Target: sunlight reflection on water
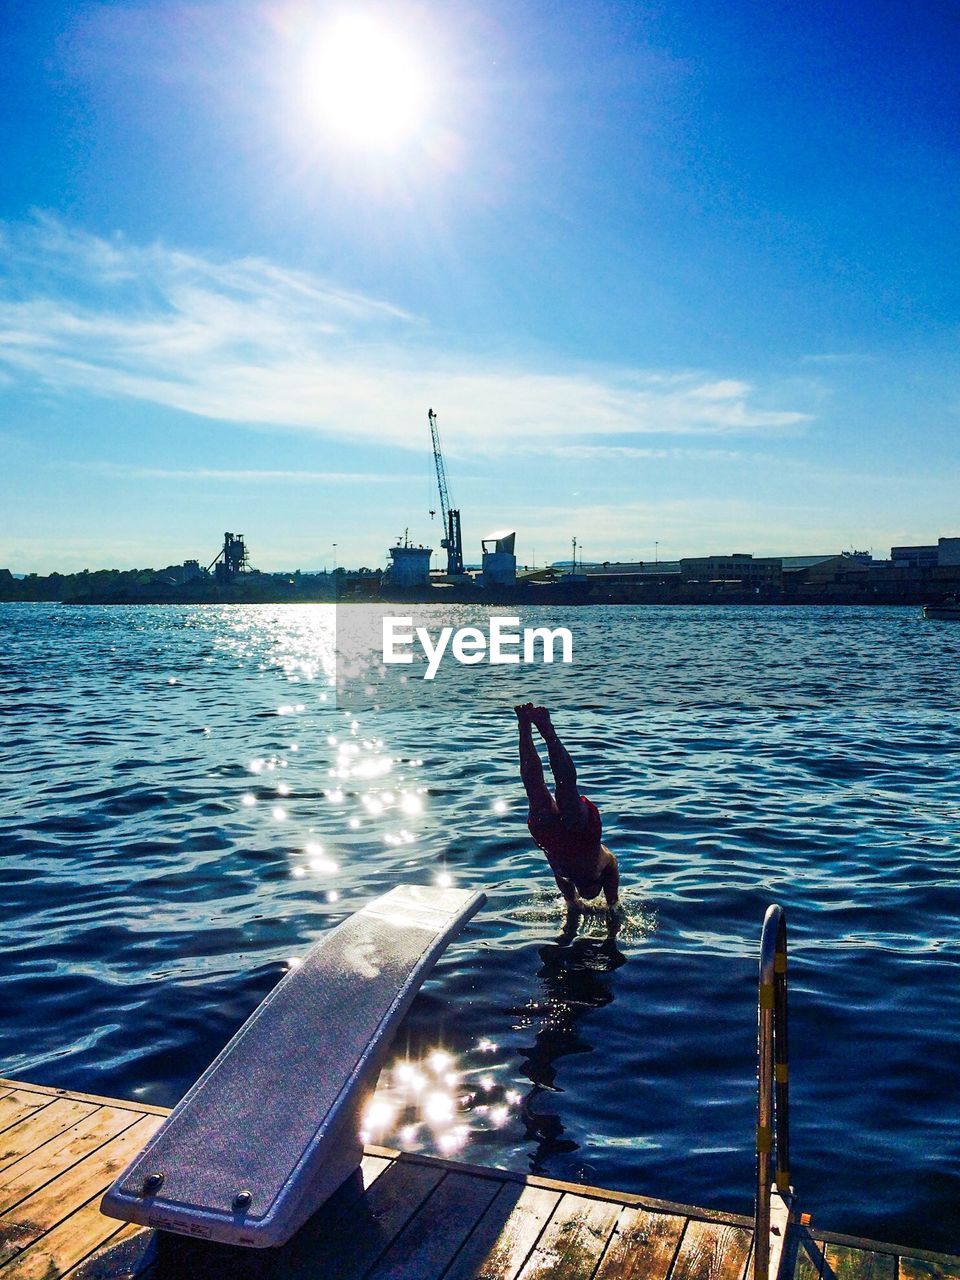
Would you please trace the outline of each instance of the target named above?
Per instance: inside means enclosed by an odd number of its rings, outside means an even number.
[[[497,1077],[504,1073],[504,1065],[495,1062],[496,1044],[483,1037],[460,1055],[441,1048],[428,1049],[418,1058],[403,1057],[394,1060],[383,1070],[374,1098],[367,1107],[363,1123],[363,1141],[397,1146],[406,1150],[431,1150],[447,1156],[460,1150],[477,1134],[504,1129],[523,1099],[521,1093]]]

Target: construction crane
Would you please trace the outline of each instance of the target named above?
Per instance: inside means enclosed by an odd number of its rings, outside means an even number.
[[[447,575],[462,575],[464,571],[461,534],[460,510],[451,508],[435,413],[431,408],[428,412],[428,416],[440,498],[441,512],[445,534],[439,545],[447,551]]]

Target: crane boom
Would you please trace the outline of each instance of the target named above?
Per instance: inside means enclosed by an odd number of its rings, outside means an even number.
[[[428,417],[440,497],[441,511],[444,530],[446,529],[448,520],[448,511],[450,505],[444,465],[436,420],[436,415],[431,407],[428,411]]]
[[[447,552],[447,573],[451,575],[459,575],[463,573],[463,564],[462,545],[459,509],[451,508],[435,412],[431,408],[427,411],[440,497],[441,512],[445,534],[441,541],[441,545]]]

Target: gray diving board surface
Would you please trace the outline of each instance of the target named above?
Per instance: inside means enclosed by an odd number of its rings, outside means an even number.
[[[361,1112],[372,1091],[398,1025],[443,950],[485,901],[484,894],[422,886],[400,886],[365,906],[322,938],[270,993],[175,1108],[160,1129],[106,1193],[100,1206],[107,1215],[204,1239],[255,1247],[283,1244],[359,1166],[363,1153],[359,1135]]]

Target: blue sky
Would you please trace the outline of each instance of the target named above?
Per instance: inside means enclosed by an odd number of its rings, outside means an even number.
[[[662,558],[705,552],[797,553],[892,545],[957,533],[960,391],[958,384],[958,11],[953,3],[778,4],[533,2],[341,4],[322,2],[69,3],[38,0],[3,7],[0,214],[0,564],[19,572],[212,560],[224,529],[243,530],[258,568],[317,568],[338,563],[380,565],[398,533],[438,544],[426,410],[436,409],[470,562],[491,529],[516,528],[520,563],[565,558],[576,535],[587,559]],[[347,57],[336,42],[346,16],[367,34]]]

